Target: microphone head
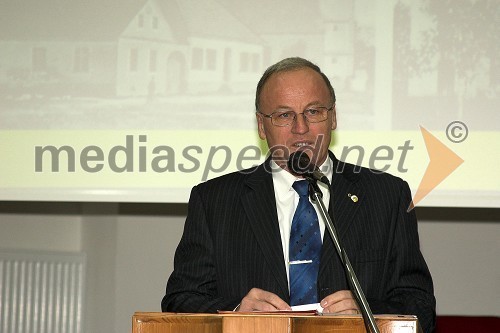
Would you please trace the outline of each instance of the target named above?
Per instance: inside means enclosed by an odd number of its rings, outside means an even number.
[[[289,159],[287,165],[290,172],[296,176],[303,176],[309,174],[314,171],[314,166],[311,162],[309,157],[305,151],[297,151],[290,154]]]

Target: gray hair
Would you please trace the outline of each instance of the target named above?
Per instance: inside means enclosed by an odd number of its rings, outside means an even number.
[[[293,57],[284,59],[269,67],[266,70],[259,81],[257,86],[256,91],[255,105],[256,111],[259,111],[260,102],[260,98],[261,92],[265,84],[272,75],[276,73],[285,72],[309,68],[320,74],[328,88],[332,99],[332,102],[335,103],[336,99],[334,90],[328,78],[321,70],[318,66],[311,62],[305,59],[298,57]]]

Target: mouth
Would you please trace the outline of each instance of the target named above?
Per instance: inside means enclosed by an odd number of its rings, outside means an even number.
[[[300,141],[292,144],[292,147],[298,150],[306,148],[313,149],[314,147],[314,143],[309,141]]]

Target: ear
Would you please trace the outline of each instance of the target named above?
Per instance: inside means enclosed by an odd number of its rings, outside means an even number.
[[[264,118],[261,114],[257,113],[256,114],[258,128],[258,132],[259,136],[263,141],[264,139],[265,141],[266,137],[264,126]]]
[[[337,126],[336,113],[336,107],[335,105],[333,106],[332,115],[331,130],[335,130]]]

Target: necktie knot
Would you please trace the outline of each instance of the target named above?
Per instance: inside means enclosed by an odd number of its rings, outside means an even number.
[[[295,181],[292,186],[294,189],[299,195],[299,197],[306,197],[308,196],[309,182],[306,180],[302,180],[298,181]]]

